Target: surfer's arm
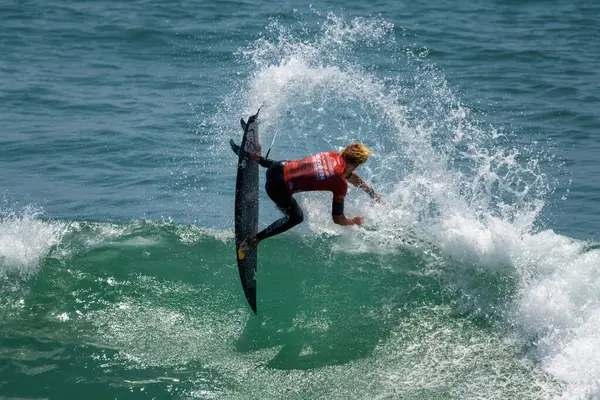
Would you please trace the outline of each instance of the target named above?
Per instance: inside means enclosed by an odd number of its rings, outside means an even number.
[[[357,217],[349,218],[344,215],[343,211],[344,205],[343,201],[341,202],[334,200],[332,206],[332,218],[335,224],[347,226],[350,225],[362,225],[365,220],[363,217]]]
[[[347,177],[347,181],[351,183],[353,185],[361,189],[378,202],[380,202],[381,198],[376,194],[373,188],[372,188],[359,177],[355,172],[351,172]]]
[[[361,225],[364,223],[365,219],[362,217],[357,217],[349,218],[343,215],[337,215],[332,217],[335,224],[347,226],[350,225]]]

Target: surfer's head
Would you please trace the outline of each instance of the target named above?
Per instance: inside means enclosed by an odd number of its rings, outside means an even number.
[[[364,144],[360,143],[353,143],[341,150],[341,155],[347,163],[351,164],[357,167],[361,165],[366,162],[369,157],[372,153]]]

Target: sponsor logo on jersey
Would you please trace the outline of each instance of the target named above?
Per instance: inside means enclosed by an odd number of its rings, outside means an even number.
[[[324,157],[324,156],[320,154],[313,157],[313,162],[317,176],[318,180],[323,180],[331,176],[331,171],[327,161]]]

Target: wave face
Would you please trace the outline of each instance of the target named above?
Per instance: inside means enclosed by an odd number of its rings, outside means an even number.
[[[4,221],[16,242],[33,240],[31,232],[40,232],[39,243],[53,243],[31,260],[26,252],[11,259],[4,257],[0,309],[4,339],[2,361],[7,394],[39,374],[55,381],[54,392],[68,396],[72,389],[59,383],[64,374],[108,395],[118,395],[123,390],[142,390],[157,396],[173,393],[181,397],[274,397],[283,390],[301,390],[304,395],[335,398],[390,397],[414,398],[433,397],[471,398],[474,394],[488,398],[572,398],[593,393],[598,306],[592,296],[598,250],[548,230],[506,240],[505,250],[481,246],[482,242],[456,241],[453,247],[419,241],[418,235],[375,236],[382,232],[358,229],[340,234],[306,232],[279,236],[260,244],[258,318],[251,314],[243,296],[235,262],[233,232],[175,224],[140,221],[128,224],[44,221],[26,213]],[[27,396],[41,395],[41,389],[30,388]]]
[[[72,221],[60,235],[60,245],[52,247],[40,263],[36,277],[25,279],[22,274],[3,276],[5,281],[12,280],[12,291],[2,291],[2,329],[5,336],[3,362],[7,393],[36,374],[56,379],[55,393],[70,394],[69,388],[59,384],[58,376],[66,374],[108,395],[142,388],[156,396],[173,393],[181,397],[274,397],[283,390],[301,390],[303,395],[338,398],[372,397],[468,396],[473,393],[488,393],[490,398],[524,394],[535,398],[541,385],[551,391],[557,383],[520,351],[520,344],[505,337],[492,321],[459,310],[460,297],[448,290],[431,264],[432,255],[417,254],[411,245],[397,246],[394,251],[379,253],[347,251],[349,236],[281,236],[261,244],[258,318],[250,314],[238,279],[233,250],[233,233],[166,223],[140,222],[124,225]],[[516,282],[508,274],[500,277],[482,277],[478,285],[494,292],[514,292]],[[499,300],[489,295],[477,303],[481,305]],[[39,394],[41,389],[30,388],[28,396]],[[505,388],[503,379],[512,383]],[[78,370],[89,367],[90,373]]]

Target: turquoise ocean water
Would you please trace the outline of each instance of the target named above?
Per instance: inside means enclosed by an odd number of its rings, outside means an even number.
[[[600,248],[598,240],[599,163],[600,5],[581,1],[538,1],[328,2],[188,1],[6,1],[0,7],[0,399],[591,399],[600,397]],[[226,142],[242,137],[238,121],[260,108],[262,142],[274,158],[293,159],[363,141],[376,153],[358,172],[379,190],[386,203],[374,204],[362,191],[350,190],[345,212],[367,217],[365,228],[336,227],[330,220],[330,195],[320,193],[298,195],[307,219],[302,226],[260,244],[257,317],[245,303],[236,266],[233,236],[233,202],[236,161]],[[261,189],[260,228],[278,218],[278,212]]]

